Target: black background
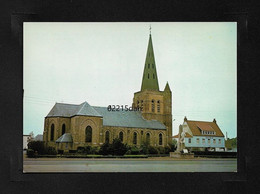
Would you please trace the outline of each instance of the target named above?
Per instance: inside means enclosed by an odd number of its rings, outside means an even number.
[[[258,99],[259,83],[258,66],[260,53],[258,48],[260,36],[259,29],[260,22],[257,16],[257,12],[260,5],[257,1],[251,1],[215,0],[211,1],[201,0],[163,0],[159,1],[151,0],[136,0],[132,1],[114,0],[95,0],[91,1],[75,0],[54,1],[48,0],[23,0],[9,1],[5,0],[0,2],[0,74],[1,78],[0,97],[1,101],[0,108],[0,117],[1,121],[0,132],[0,159],[1,163],[0,174],[1,178],[0,185],[0,193],[255,193],[258,187],[259,179],[257,175],[259,171],[259,132],[258,112],[260,103]],[[149,22],[206,21],[238,21],[237,69],[238,111],[237,117],[238,135],[238,173],[232,173],[42,173],[22,174],[22,167],[23,103],[23,46],[22,41],[23,25],[25,21],[46,22]]]

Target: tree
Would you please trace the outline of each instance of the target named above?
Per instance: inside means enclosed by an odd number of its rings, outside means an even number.
[[[34,151],[35,152],[36,150],[38,154],[45,154],[45,150],[44,143],[41,141],[30,141],[28,144],[28,149],[30,149]]]
[[[119,138],[115,138],[113,141],[112,146],[113,154],[116,155],[123,155],[127,152],[127,148],[125,144],[123,144],[121,140]]]
[[[173,139],[171,143],[169,143],[170,150],[168,151],[173,152],[176,150],[177,146],[177,140],[175,139]]]
[[[148,154],[149,150],[148,151],[149,143],[145,142],[143,142],[140,147],[140,152],[143,154]]]
[[[237,138],[231,138],[230,140],[228,137],[226,141],[225,139],[225,147],[228,149],[237,148]]]
[[[113,151],[112,153],[112,148],[111,144],[110,144],[107,142],[106,142],[103,144],[102,145],[100,148],[99,153],[102,155],[112,155]]]

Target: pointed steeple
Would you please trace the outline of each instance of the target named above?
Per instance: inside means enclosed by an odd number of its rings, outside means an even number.
[[[171,92],[168,82],[167,83],[165,87],[164,91]]]
[[[151,33],[149,36],[149,41],[148,46],[145,63],[144,69],[142,82],[141,91],[148,90],[159,91],[158,79],[157,76],[155,60],[153,48],[152,41]]]

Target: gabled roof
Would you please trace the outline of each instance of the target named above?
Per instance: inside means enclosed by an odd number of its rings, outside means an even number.
[[[186,120],[187,123],[194,137],[195,136],[213,136],[224,137],[224,135],[221,130],[215,122],[200,121],[196,121]],[[217,133],[214,135],[206,135],[201,133],[201,130],[208,131],[214,131]]]
[[[78,115],[90,116],[94,116],[101,117],[101,115],[91,106],[86,102],[83,103],[79,105],[70,104],[56,103],[49,113],[48,113],[47,117],[70,117]]]
[[[77,115],[92,116],[96,116],[100,117],[103,115],[101,115],[91,106],[86,102],[83,103],[79,106],[78,111],[74,114]]]
[[[198,122],[197,121],[196,126],[203,131],[215,131],[212,127],[211,125],[210,125],[206,122]]]
[[[160,122],[156,120],[147,120],[143,118],[141,112],[137,111],[127,111],[123,110],[117,111],[109,111],[108,112],[107,107],[97,107],[89,105],[87,102],[85,102],[79,105],[68,104],[56,103],[52,109],[46,117],[71,117],[79,115],[80,116],[88,116],[103,117],[103,125],[105,126],[126,127],[137,128],[160,129],[165,130],[166,126]]]
[[[74,115],[79,106],[79,105],[68,104],[60,103],[56,103],[46,117],[70,117]]]
[[[73,141],[72,137],[70,133],[66,133],[64,134],[56,140],[56,143],[72,143]]]

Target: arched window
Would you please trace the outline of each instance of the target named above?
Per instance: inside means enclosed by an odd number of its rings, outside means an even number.
[[[153,79],[155,79],[155,75],[153,73]]]
[[[135,144],[137,144],[137,133],[135,131],[133,134],[133,144],[137,145]]]
[[[150,64],[148,64],[148,68],[150,68]]]
[[[150,133],[146,133],[146,142],[149,146],[150,142]]]
[[[66,131],[66,127],[64,123],[62,126],[62,136]]]
[[[92,130],[91,126],[87,126],[85,132],[85,142],[92,142]]]
[[[162,145],[162,140],[163,142],[162,138],[162,134],[159,134],[159,145]]]
[[[121,141],[122,143],[123,141],[123,133],[122,130],[119,134],[119,138]]]
[[[149,72],[148,74],[148,80],[149,78]]]
[[[160,112],[160,101],[158,99],[157,104],[157,112]]]
[[[108,143],[109,143],[109,134],[110,136],[109,131],[106,131],[105,136],[105,142]]]
[[[155,110],[154,104],[154,100],[152,100],[152,105],[151,103],[152,107],[152,112],[156,111]]]
[[[52,124],[51,127],[51,132],[50,141],[53,141],[54,139],[54,127],[55,129],[54,124]]]

